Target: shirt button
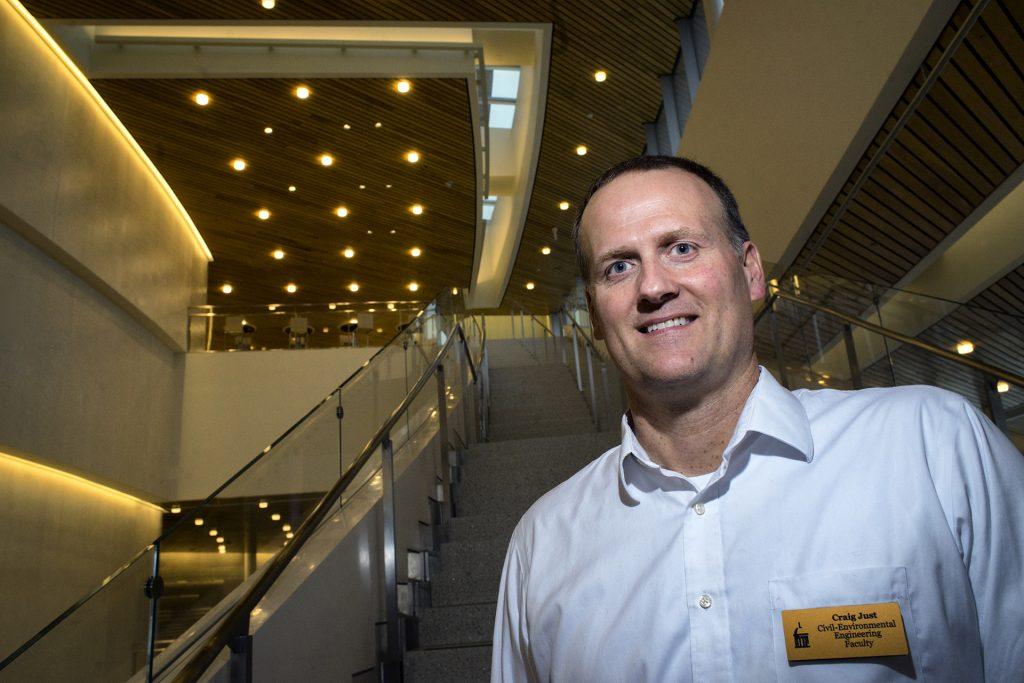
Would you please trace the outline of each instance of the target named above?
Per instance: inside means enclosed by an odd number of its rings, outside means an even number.
[[[705,507],[703,503],[698,502],[693,506],[694,512],[698,515],[703,515],[705,512]]]
[[[699,599],[698,603],[701,608],[706,609],[710,608],[712,604],[712,598],[707,594],[702,594]]]

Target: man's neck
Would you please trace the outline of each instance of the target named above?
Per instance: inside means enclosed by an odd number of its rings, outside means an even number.
[[[633,429],[639,442],[655,463],[689,477],[714,471],[720,464],[724,450],[731,438],[747,400],[759,377],[759,368],[753,359],[751,364],[715,390],[691,398],[681,397],[676,401],[667,401],[655,396],[640,397],[638,393],[630,395],[630,409]]]

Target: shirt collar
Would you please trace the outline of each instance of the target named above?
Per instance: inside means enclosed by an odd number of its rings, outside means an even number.
[[[812,460],[814,452],[809,420],[803,406],[792,393],[780,385],[762,365],[758,380],[746,402],[733,434],[723,454],[723,464],[727,465],[729,459],[738,446],[747,442],[750,433],[764,435],[796,451],[808,462]],[[660,468],[647,455],[632,429],[627,414],[622,417],[621,430],[621,441],[618,464],[619,486],[624,495],[635,503],[640,502],[627,473],[626,460],[630,456],[644,466],[656,469]],[[782,455],[782,451],[772,450],[767,454]]]

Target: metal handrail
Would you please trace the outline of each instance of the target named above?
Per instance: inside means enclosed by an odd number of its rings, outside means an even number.
[[[1009,382],[1024,388],[1024,376],[991,365],[984,362],[971,359],[918,339],[863,320],[854,316],[782,291],[775,287],[775,291],[755,320],[755,324],[769,310],[776,299],[781,299],[811,308],[880,335],[911,346],[955,363]]]
[[[205,672],[234,635],[245,627],[247,631],[249,615],[306,542],[330,513],[332,508],[378,448],[388,441],[390,432],[432,378],[454,342],[457,333],[468,358],[472,355],[459,322],[431,364],[405,398],[379,428],[358,457],[317,504],[295,533],[290,543],[277,553],[261,576],[240,598],[228,614],[221,620],[220,625],[205,638],[205,642],[190,656],[182,669],[175,677],[175,681],[195,681]],[[473,369],[474,383],[476,382],[476,373]]]
[[[272,450],[297,429],[324,404],[331,400],[351,382],[355,380],[372,362],[398,339],[409,332],[408,328],[399,332],[350,375],[343,380],[332,392],[316,404],[258,454],[234,473],[197,505],[184,512],[178,520],[156,538],[101,581],[94,589],[71,605],[0,661],[0,671],[2,671],[24,653],[81,608],[115,580],[195,516],[206,506],[240,477],[269,455]],[[439,294],[425,305],[422,310],[439,299]],[[416,320],[421,323],[428,319],[417,316]]]

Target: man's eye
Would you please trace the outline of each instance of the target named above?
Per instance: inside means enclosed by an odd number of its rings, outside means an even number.
[[[692,253],[693,247],[691,244],[685,243],[675,244],[673,248],[674,255],[687,255]]]
[[[627,271],[630,267],[628,263],[624,261],[617,261],[612,263],[608,270],[608,274],[620,274]]]

